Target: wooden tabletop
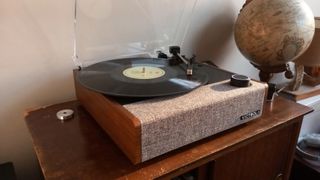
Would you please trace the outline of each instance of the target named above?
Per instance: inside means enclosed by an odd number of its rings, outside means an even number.
[[[56,105],[30,112],[26,117],[26,123],[30,131],[37,156],[44,175],[46,179],[114,179],[118,178],[122,179],[150,179],[159,177],[165,174],[172,174],[184,172],[208,162],[230,151],[234,148],[239,147],[251,142],[257,138],[270,133],[290,123],[294,123],[292,119],[301,116],[312,111],[312,109],[277,96],[272,104],[269,102],[265,104],[262,117],[248,123],[189,145],[151,160],[136,166],[131,163],[77,101],[74,101]],[[56,118],[56,112],[64,108],[69,108],[75,110],[75,117],[68,121],[62,122]]]

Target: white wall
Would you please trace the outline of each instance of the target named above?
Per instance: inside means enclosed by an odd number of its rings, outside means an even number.
[[[23,114],[26,109],[57,103],[74,99],[72,72],[74,65],[71,58],[73,51],[72,42],[73,24],[73,1],[57,0],[0,0],[0,7],[0,131],[0,163],[13,160],[19,179],[37,179],[38,169],[29,134],[24,121]],[[197,12],[190,30],[190,34],[186,40],[183,49],[185,53],[195,52],[200,59],[211,59],[223,68],[253,77],[257,77],[257,72],[239,53],[233,41],[232,30],[233,23],[243,3],[238,0],[199,0]],[[316,0],[306,0],[311,6],[316,16],[320,16],[320,2]],[[106,0],[112,2],[114,0]]]
[[[0,163],[7,161],[13,161],[18,175],[22,179],[35,179],[38,171],[29,133],[26,127],[23,116],[25,109],[35,107],[66,101],[74,98],[73,86],[72,81],[71,72],[73,65],[71,58],[72,54],[72,13],[73,6],[72,1],[54,0],[1,0],[0,3],[0,108]]]

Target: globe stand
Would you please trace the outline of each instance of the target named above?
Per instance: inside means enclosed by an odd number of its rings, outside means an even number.
[[[260,70],[259,75],[260,80],[264,82],[269,82],[272,77],[274,73],[278,73],[285,72],[285,77],[289,79],[291,79],[293,78],[293,74],[289,66],[289,64],[285,64],[274,66],[260,66],[253,63],[251,63],[253,66]]]

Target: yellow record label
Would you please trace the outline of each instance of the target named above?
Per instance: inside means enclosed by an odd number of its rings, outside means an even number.
[[[162,69],[157,67],[147,66],[134,66],[136,67],[131,67],[124,70],[123,73],[124,76],[134,79],[141,79],[145,80],[149,79],[153,79],[161,77],[165,75],[165,71]]]

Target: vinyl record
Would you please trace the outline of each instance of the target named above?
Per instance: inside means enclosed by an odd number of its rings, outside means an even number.
[[[151,97],[171,95],[189,92],[190,91],[208,82],[208,76],[206,72],[201,72],[200,64],[194,64],[193,73],[190,77],[186,75],[186,65],[184,64],[170,66],[167,59],[147,58],[129,58],[125,59],[119,59],[100,62],[84,68],[77,73],[77,80],[85,87],[98,92],[108,95],[126,97]]]

